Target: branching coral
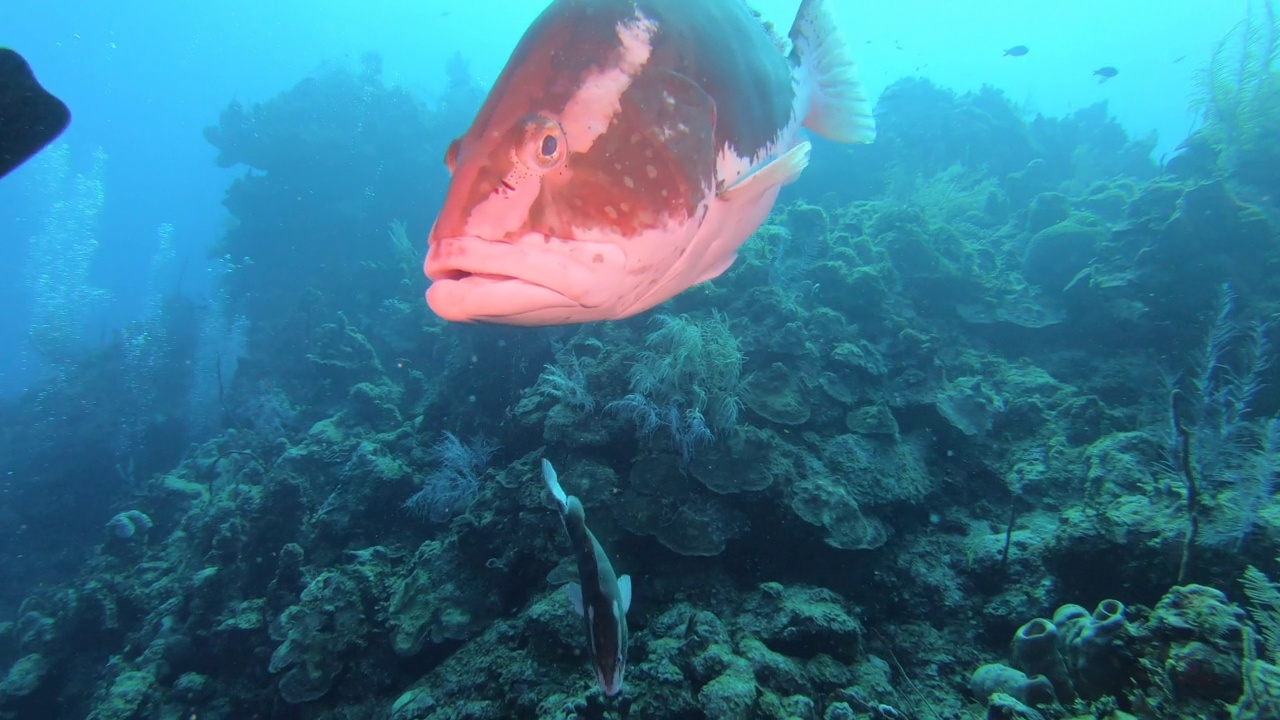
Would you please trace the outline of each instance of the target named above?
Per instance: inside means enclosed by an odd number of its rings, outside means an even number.
[[[482,437],[476,437],[465,443],[455,435],[446,431],[439,442],[431,448],[430,453],[439,466],[424,481],[422,488],[405,502],[404,508],[417,517],[435,522],[445,521],[466,508],[479,492],[479,478],[500,446]]]
[[[695,408],[688,408],[682,413],[677,405],[670,403],[660,407],[650,398],[638,393],[632,393],[619,400],[606,405],[606,411],[631,420],[642,437],[649,439],[660,426],[666,428],[669,433],[673,449],[679,457],[681,470],[688,470],[697,447],[711,444],[715,439],[701,411]]]
[[[1208,138],[1224,151],[1223,158],[1229,166],[1234,166],[1246,156],[1263,151],[1270,145],[1273,156],[1277,149],[1273,129],[1280,124],[1280,25],[1271,0],[1264,0],[1251,6],[1247,17],[1239,23],[1218,43],[1209,65],[1200,72],[1194,105],[1202,111]]]
[[[653,321],[660,326],[647,336],[645,342],[647,348],[629,374],[632,392],[654,399],[657,404],[690,408],[707,415],[710,427],[717,431],[728,432],[735,427],[741,406],[739,386],[743,354],[723,314],[714,313],[710,318],[696,321],[686,316],[658,315]]]
[[[648,437],[660,426],[668,429],[674,448],[680,457],[681,467],[687,469],[697,446],[711,443],[718,432],[721,436],[735,432],[741,407],[741,367],[744,359],[737,340],[723,315],[714,312],[709,319],[695,321],[687,316],[659,315],[653,320],[660,326],[646,337],[646,347],[629,374],[631,393],[622,399],[608,404],[605,410],[631,419],[643,436]]]
[[[1280,584],[1274,582],[1262,571],[1251,565],[1247,567],[1242,579],[1244,590],[1250,602],[1249,609],[1250,616],[1258,627],[1266,648],[1267,660],[1280,662]]]
[[[1280,419],[1256,417],[1253,405],[1264,375],[1275,357],[1268,341],[1270,326],[1263,323],[1241,324],[1236,320],[1235,295],[1229,285],[1223,285],[1213,323],[1183,385],[1193,423],[1186,426],[1194,451],[1190,460],[1192,472],[1204,485],[1203,491],[1217,491],[1231,494],[1216,522],[1218,532],[1239,542],[1253,529],[1259,509],[1271,496],[1276,471],[1280,468]],[[1181,468],[1180,449],[1176,443],[1170,443],[1167,461],[1170,468]]]
[[[920,209],[931,226],[946,225],[955,222],[969,213],[981,213],[988,202],[988,196],[998,188],[994,178],[985,177],[985,173],[957,163],[930,176],[913,176],[897,175],[889,184],[889,196],[902,203]]]
[[[533,394],[552,398],[568,406],[586,413],[594,412],[596,401],[589,389],[582,359],[569,351],[555,365],[547,364],[532,389]]]
[[[1263,657],[1258,656],[1252,631],[1246,627],[1243,632],[1242,653],[1242,669],[1243,691],[1241,698],[1231,709],[1233,720],[1252,720],[1275,716],[1280,707],[1280,642],[1280,586],[1255,567],[1248,565],[1242,579],[1245,594],[1249,600],[1249,615],[1261,633],[1265,652]]]

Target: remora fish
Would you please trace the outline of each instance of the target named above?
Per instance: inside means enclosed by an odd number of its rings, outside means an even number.
[[[716,277],[732,265],[739,247],[765,220],[782,186],[796,179],[809,161],[810,144],[801,138],[801,126],[839,142],[871,142],[875,131],[868,101],[824,0],[803,0],[789,34],[792,48],[788,56],[742,1],[734,0],[554,0],[525,33],[467,133],[452,143],[444,159],[454,178],[430,236],[424,272],[433,281],[425,295],[432,310],[445,319],[520,325],[557,325],[623,318],[647,310],[696,284]]]
[[[613,696],[621,692],[627,656],[628,632],[626,616],[631,600],[631,581],[628,575],[617,577],[610,561],[597,540],[585,524],[585,512],[578,498],[566,494],[559,484],[556,472],[548,460],[542,459],[543,478],[559,509],[562,522],[571,541],[577,564],[580,583],[567,583],[566,593],[578,613],[584,617],[592,665],[600,687],[606,696]]]

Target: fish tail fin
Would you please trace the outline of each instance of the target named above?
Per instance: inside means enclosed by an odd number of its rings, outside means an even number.
[[[568,507],[568,499],[558,480],[558,476],[553,466],[548,460],[544,458],[541,463],[544,482],[556,503],[558,508],[562,514],[566,512]]]
[[[791,58],[809,100],[802,124],[824,138],[843,143],[868,143],[874,140],[876,132],[871,103],[859,79],[848,47],[839,34],[828,3],[823,0],[803,0],[789,34],[792,44]]]

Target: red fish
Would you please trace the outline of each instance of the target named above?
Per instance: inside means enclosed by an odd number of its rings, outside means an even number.
[[[796,179],[808,163],[810,148],[800,127],[839,142],[871,142],[875,132],[870,105],[824,0],[803,0],[789,35],[789,54],[742,2],[731,0],[555,0],[526,31],[467,133],[450,145],[445,161],[454,177],[431,234],[424,270],[431,283],[426,296],[431,309],[446,320],[521,325],[559,325],[625,318],[651,308],[694,285],[715,278],[731,266],[741,245],[766,219],[782,186]]]

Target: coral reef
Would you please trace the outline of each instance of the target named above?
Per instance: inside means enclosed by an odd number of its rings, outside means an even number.
[[[795,189],[805,200],[780,206],[726,274],[678,296],[651,318],[541,330],[443,325],[422,308],[413,245],[443,184],[443,132],[470,116],[473,85],[455,60],[449,96],[431,109],[383,82],[372,59],[360,70],[328,70],[264,104],[229,107],[208,135],[224,165],[250,167],[225,198],[238,223],[222,237],[229,318],[245,317],[247,335],[211,434],[179,443],[159,434],[143,470],[96,494],[81,553],[60,579],[0,592],[0,718],[495,718],[1051,718],[1273,718],[1280,654],[1280,592],[1273,583],[1280,530],[1273,478],[1280,461],[1280,366],[1272,362],[1280,284],[1275,201],[1231,163],[1191,173],[1195,143],[1163,168],[1098,107],[1029,121],[995,89],[960,96],[919,79],[894,83],[878,106],[883,143],[821,154]],[[555,588],[574,576],[536,468],[551,456],[617,568],[634,580],[627,687],[619,698],[604,699],[591,678],[579,620]],[[96,415],[35,445],[36,431],[7,423],[29,405],[7,410],[0,440],[19,468],[69,468],[113,429]],[[41,401],[73,408],[110,377],[40,394]],[[55,513],[31,486],[14,495]],[[99,454],[91,472],[117,477]]]

